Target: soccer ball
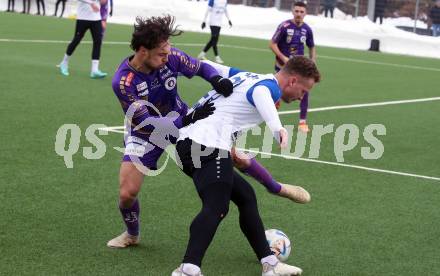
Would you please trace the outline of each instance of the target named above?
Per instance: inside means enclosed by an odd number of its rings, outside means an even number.
[[[279,230],[275,229],[270,229],[265,231],[266,237],[267,240],[271,250],[280,261],[286,261],[290,254],[291,250],[291,243],[289,239],[286,234]]]

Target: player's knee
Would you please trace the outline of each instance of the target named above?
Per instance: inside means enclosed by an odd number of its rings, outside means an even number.
[[[243,170],[249,167],[251,163],[250,159],[246,158],[243,158],[235,154],[232,157],[233,162],[235,167],[239,169],[239,170]]]
[[[119,197],[119,201],[121,206],[131,206],[134,201],[135,201],[137,197],[137,192],[136,194],[127,190],[121,189]]]
[[[120,196],[119,194],[120,201],[122,205],[128,204],[129,205],[136,200],[138,193],[138,189],[137,189],[135,184],[127,178],[121,178],[120,182]]]

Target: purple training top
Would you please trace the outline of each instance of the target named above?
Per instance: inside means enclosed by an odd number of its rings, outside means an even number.
[[[162,128],[168,124],[173,123],[176,129],[182,128],[182,115],[186,115],[188,108],[178,95],[177,86],[177,76],[181,74],[191,79],[195,74],[209,81],[214,76],[219,74],[213,67],[190,56],[178,49],[172,48],[166,64],[161,68],[153,71],[148,74],[141,73],[129,65],[129,61],[132,57],[126,58],[121,64],[117,70],[112,80],[112,87],[115,94],[118,98],[125,114],[131,104],[139,100],[146,100],[156,108],[148,107],[144,105],[138,106],[133,117],[132,124],[137,125],[145,120],[157,119]],[[153,129],[144,127],[139,130],[132,130],[130,134],[147,140]],[[177,112],[181,116],[176,116],[172,118],[164,117],[171,111]],[[155,109],[160,113],[158,114]]]
[[[275,33],[272,38],[272,42],[276,43],[279,49],[283,54],[288,57],[292,57],[296,55],[304,55],[304,42],[309,48],[314,47],[313,32],[309,26],[304,22],[301,26],[297,26],[292,20],[286,20],[279,25]],[[276,60],[279,65],[284,65],[281,60],[277,56]]]

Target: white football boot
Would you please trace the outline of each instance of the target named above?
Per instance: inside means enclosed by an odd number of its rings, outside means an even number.
[[[264,263],[263,266],[262,276],[286,276],[301,275],[302,271],[300,268],[293,266],[280,262],[279,262],[274,266],[273,266],[268,263]]]
[[[220,57],[221,56],[216,56],[215,58],[215,62],[221,64],[225,63],[224,62]]]
[[[200,269],[199,272],[190,274],[183,271],[184,264],[182,264],[172,272],[171,276],[203,276],[203,275]]]
[[[203,52],[200,52],[197,58],[201,60],[206,60],[207,58],[206,57],[206,53],[202,51]]]
[[[309,193],[303,188],[299,186],[296,186],[287,184],[279,183],[281,185],[281,189],[279,193],[278,194],[279,196],[287,198],[297,203],[301,203],[303,204],[307,203],[311,201],[311,197]]]
[[[125,232],[115,238],[111,240],[107,243],[107,246],[111,248],[124,248],[132,245],[136,245],[139,244],[139,236],[135,236],[129,235],[125,230]]]

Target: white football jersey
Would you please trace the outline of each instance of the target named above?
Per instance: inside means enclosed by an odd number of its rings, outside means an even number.
[[[209,0],[208,4],[210,11],[209,25],[212,26],[217,26],[221,27],[222,26],[223,16],[226,12],[227,0]]]
[[[196,108],[209,100],[214,103],[215,109],[214,113],[208,117],[192,124],[179,130],[179,140],[183,140],[189,138],[194,141],[205,146],[209,147],[222,149],[230,151],[233,143],[238,136],[245,131],[262,123],[263,119],[256,107],[253,98],[254,89],[258,86],[263,86],[266,88],[263,92],[270,92],[268,99],[267,105],[273,107],[276,118],[279,120],[274,103],[280,99],[281,92],[276,79],[273,74],[264,75],[247,72],[241,72],[234,75],[229,78],[232,82],[234,86],[233,92],[229,97],[225,97],[219,94],[214,90],[207,93],[192,109]],[[262,90],[257,90],[256,93]]]
[[[100,9],[96,12],[92,10],[91,4],[94,3],[99,9],[100,7],[100,0],[78,0],[77,15],[77,20],[98,21],[102,20],[101,19]]]

